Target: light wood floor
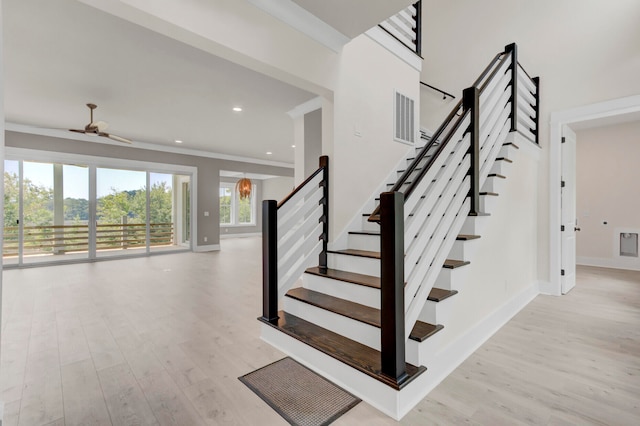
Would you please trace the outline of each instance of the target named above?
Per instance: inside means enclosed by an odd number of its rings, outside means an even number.
[[[121,425],[172,424],[184,426],[204,424],[287,425],[284,421],[236,378],[284,356],[260,340],[257,317],[261,311],[260,239],[248,238],[222,241],[223,251],[216,253],[190,253],[76,265],[4,271],[4,287],[0,400],[5,402],[3,425]],[[410,425],[455,424],[511,425],[518,424],[575,424],[640,425],[640,273],[580,267],[577,287],[566,297],[539,296],[445,380],[401,422]],[[334,423],[338,425],[383,425],[396,423],[363,402]]]

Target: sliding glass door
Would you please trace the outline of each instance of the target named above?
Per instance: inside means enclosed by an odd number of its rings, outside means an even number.
[[[3,239],[3,265],[14,265],[19,263],[20,252],[21,248],[20,241],[21,241],[20,212],[20,205],[21,181],[20,177],[21,173],[21,161],[4,160],[4,216]]]
[[[102,168],[98,168],[96,172],[97,191],[96,202],[96,256],[101,257],[128,254],[145,253],[147,248],[147,210],[146,173],[141,171]]]
[[[72,259],[89,259],[113,256],[142,255],[154,252],[190,248],[191,214],[190,176],[175,174],[90,166],[28,161],[5,160],[5,207],[3,265],[18,265],[45,262],[57,262]]]

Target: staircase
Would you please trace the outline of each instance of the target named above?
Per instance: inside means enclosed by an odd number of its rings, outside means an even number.
[[[499,197],[501,184],[506,178],[518,149],[514,136],[536,143],[538,80],[530,79],[517,63],[517,48],[511,44],[495,58],[432,137],[422,134],[421,145],[411,149],[380,188],[381,197],[369,201],[359,214],[359,224],[348,231],[346,246],[340,249],[327,250],[328,184],[328,159],[323,157],[319,170],[277,207],[273,201],[264,201],[263,242],[265,248],[264,303],[262,335],[264,339],[396,419],[400,418],[435,386],[427,368],[443,350],[440,337],[446,332],[447,319],[453,314],[456,296],[461,289],[463,270],[473,259],[473,247],[481,237],[482,226]],[[292,207],[285,211],[286,202],[293,199]]]

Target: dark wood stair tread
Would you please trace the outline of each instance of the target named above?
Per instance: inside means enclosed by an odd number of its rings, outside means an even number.
[[[459,234],[456,239],[460,241],[467,241],[477,239],[481,238],[480,237],[479,235],[461,234]]]
[[[510,163],[514,162],[512,160],[505,157],[499,157],[495,159],[497,160],[495,161],[504,161]]]
[[[499,196],[499,194],[495,192],[494,192],[482,191],[484,192],[480,192],[479,195],[492,196]]]
[[[472,213],[470,212],[468,216],[477,217],[487,217],[492,215],[490,213],[482,212]]]
[[[403,388],[426,370],[424,366],[417,367],[411,364],[406,364],[407,379],[399,383],[381,373],[381,355],[379,351],[318,326],[288,313],[280,310],[277,324],[272,324],[259,318],[259,320],[320,351],[397,390]]]
[[[380,310],[364,305],[304,288],[298,287],[288,291],[286,295],[300,301],[366,324],[379,328],[381,327],[380,314]],[[428,337],[444,327],[417,321],[416,325],[409,336],[410,339],[420,342],[424,341]]]
[[[356,284],[374,288],[380,288],[380,282],[379,277],[361,274],[345,271],[328,268],[324,271],[317,267],[313,267],[306,270],[306,273],[337,280]]]
[[[501,174],[496,173],[492,173],[487,176],[489,177],[494,177],[502,179],[506,179],[506,176],[505,176]]]
[[[348,234],[353,235],[365,235],[376,236],[380,236],[380,232],[378,231],[349,231]]]
[[[327,250],[328,253],[348,255],[353,256],[369,258],[380,259],[380,252],[352,249],[345,249],[343,250]]]
[[[511,146],[515,148],[516,149],[520,149],[518,145],[513,142],[507,142],[502,145],[504,146]]]
[[[428,300],[436,302],[440,302],[458,293],[456,290],[447,290],[433,287],[428,297]]]
[[[453,269],[461,267],[470,264],[470,262],[469,261],[465,261],[457,260],[447,259],[444,264],[443,266],[444,268]]]
[[[435,325],[428,323],[417,321],[412,331],[410,338],[419,342],[422,342],[444,328],[444,326],[439,324]]]

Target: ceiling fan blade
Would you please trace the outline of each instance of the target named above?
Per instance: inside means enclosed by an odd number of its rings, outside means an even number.
[[[120,137],[116,135],[110,134],[104,132],[100,132],[99,135],[100,135],[119,142],[128,144],[132,144],[132,141],[129,140],[125,138]]]

